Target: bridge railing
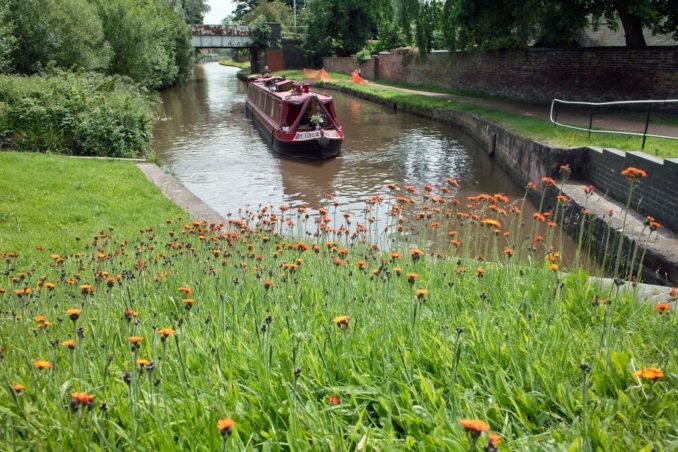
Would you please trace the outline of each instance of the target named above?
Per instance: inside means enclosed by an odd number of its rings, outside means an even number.
[[[637,136],[642,137],[642,142],[641,149],[644,149],[647,137],[678,140],[678,137],[648,133],[652,110],[654,105],[661,105],[678,104],[678,99],[658,100],[639,100],[629,101],[595,102],[569,101],[558,99],[553,99],[550,110],[550,120],[554,125],[583,131],[587,131],[590,139],[591,133],[602,133],[626,135]],[[594,114],[596,109],[601,107],[616,106],[621,106],[623,105],[638,106],[647,105],[645,118],[644,129],[643,133],[637,132],[602,129],[594,129],[593,124]],[[558,105],[575,105],[588,107],[589,113],[588,127],[584,127],[558,122]]]

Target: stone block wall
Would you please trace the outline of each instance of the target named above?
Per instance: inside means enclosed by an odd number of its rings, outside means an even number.
[[[674,231],[678,231],[678,159],[665,159],[655,158],[641,152],[623,152],[615,150],[589,148],[588,155],[588,164],[585,168],[585,179],[592,183],[600,193],[605,193],[612,198],[625,203],[628,195],[629,183],[620,173],[626,168],[632,166],[648,172],[648,178],[642,179],[634,191],[631,206],[638,212],[644,215],[651,215],[666,227]]]
[[[555,98],[596,101],[678,98],[678,47],[657,47],[637,50],[622,48],[606,47],[600,48],[545,49],[506,50],[481,52],[457,52],[435,51],[423,60],[407,50],[401,50],[380,54],[372,58],[372,73],[363,72],[367,78],[424,85],[433,85],[449,88],[460,88],[519,99],[548,102]],[[348,73],[357,66],[356,58],[325,58],[324,69]]]

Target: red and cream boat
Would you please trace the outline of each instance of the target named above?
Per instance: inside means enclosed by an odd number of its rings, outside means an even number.
[[[301,85],[280,77],[261,77],[253,76],[248,79],[247,90],[246,113],[250,115],[265,140],[270,142],[276,151],[286,155],[314,159],[322,159],[337,156],[340,152],[344,136],[342,128],[336,119],[333,97],[310,91],[308,85]]]

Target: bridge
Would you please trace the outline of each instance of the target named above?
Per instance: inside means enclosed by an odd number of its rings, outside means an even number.
[[[227,26],[215,25],[192,25],[192,44],[195,49],[216,48],[250,48],[257,47],[248,26],[240,25],[231,25]]]

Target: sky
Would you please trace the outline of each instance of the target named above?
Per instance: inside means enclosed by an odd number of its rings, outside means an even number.
[[[235,2],[231,0],[208,0],[208,4],[210,5],[211,9],[205,16],[204,23],[209,24],[217,24],[221,23],[222,19],[232,12],[235,8]]]

